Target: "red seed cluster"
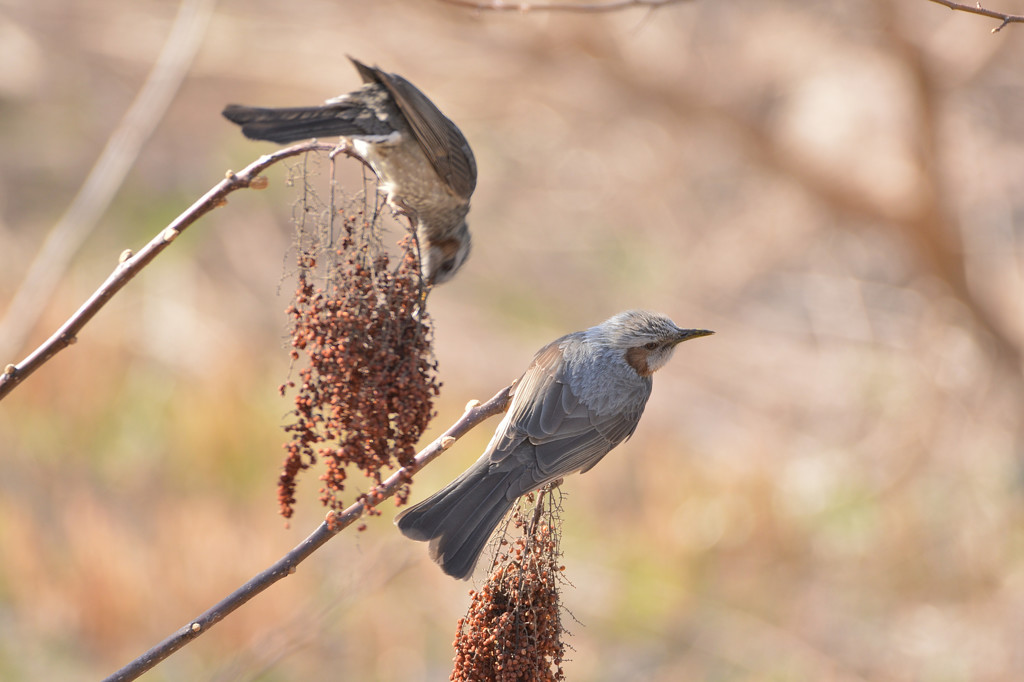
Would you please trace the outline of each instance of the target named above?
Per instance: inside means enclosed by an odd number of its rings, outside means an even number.
[[[320,501],[333,510],[345,507],[342,497],[348,472],[354,467],[378,484],[389,469],[412,463],[416,444],[433,415],[433,400],[440,390],[432,348],[432,328],[423,307],[424,298],[414,240],[407,236],[400,244],[405,253],[397,269],[392,269],[372,226],[358,214],[345,218],[342,241],[332,249],[321,248],[316,238],[300,234],[298,285],[293,303],[286,309],[291,321],[291,358],[297,362],[304,354],[307,364],[298,371],[298,379],[281,387],[281,392],[297,386],[292,420],[284,428],[289,435],[278,490],[281,515],[292,516],[298,473],[322,460],[326,469],[321,475]],[[396,494],[400,504],[407,500],[407,488]]]
[[[455,650],[454,669],[449,679],[455,681],[520,682],[565,680],[561,666],[565,651],[559,594],[562,567],[560,563],[558,503],[551,498],[561,494],[547,490],[540,492],[532,513],[524,514],[520,506],[513,512],[512,525],[523,532],[510,546],[503,540],[490,577],[482,589],[474,592],[468,613],[459,623],[454,644]]]

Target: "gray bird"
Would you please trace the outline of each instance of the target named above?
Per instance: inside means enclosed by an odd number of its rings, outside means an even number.
[[[412,539],[430,542],[430,555],[447,574],[459,579],[469,578],[494,528],[522,495],[570,473],[588,471],[611,450],[633,434],[652,390],[652,374],[667,363],[680,342],[714,333],[710,331],[680,329],[666,316],[644,311],[625,311],[590,329],[566,335],[542,348],[514,387],[510,406],[482,456],[466,471],[436,494],[400,513],[395,522],[403,534]]]
[[[252,139],[267,140],[282,144],[315,137],[341,136],[346,139],[352,151],[371,167],[380,180],[380,190],[387,194],[389,205],[413,221],[421,251],[421,270],[429,284],[438,284],[449,280],[469,257],[471,241],[466,219],[477,177],[475,160],[469,144],[457,126],[442,113],[422,92],[401,76],[370,67],[349,56],[365,84],[357,90],[326,101],[321,106],[288,108],[260,108],[230,104],[222,112],[227,119],[242,126],[243,135]]]

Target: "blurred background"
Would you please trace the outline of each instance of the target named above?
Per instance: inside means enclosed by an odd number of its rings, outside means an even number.
[[[316,103],[359,85],[346,53],[410,78],[460,126],[475,150],[480,177],[470,216],[475,252],[459,276],[430,297],[443,389],[430,439],[456,419],[469,399],[486,399],[515,378],[542,344],[631,307],[649,308],[718,334],[683,346],[662,372],[636,435],[589,474],[567,480],[564,537],[571,680],[1018,680],[1024,665],[1024,537],[1021,350],[1024,346],[1024,28],[948,10],[929,2],[691,1],[664,8],[596,14],[476,12],[437,2],[228,0],[203,6],[180,44],[195,40],[199,50],[152,133],[129,158],[123,183],[66,266],[49,266],[58,287],[0,329],[3,363],[18,361],[53,332],[109,274],[123,248],[139,248],[222,177],[274,147],[247,140],[218,114],[226,102],[283,106]],[[111,674],[301,542],[323,517],[314,474],[307,474],[290,527],[277,515],[275,488],[290,403],[276,388],[289,378],[286,331],[294,191],[277,165],[265,192],[241,192],[190,229],[122,291],[65,351],[20,386],[0,405],[0,679],[90,680]],[[49,230],[60,220],[145,81],[171,31],[180,5],[166,0],[4,0],[0,10],[0,314],[5,314]],[[144,680],[447,679],[456,624],[473,585],[450,580],[391,525],[392,506],[382,516],[336,538],[285,579],[150,672]],[[417,477],[412,499],[422,499],[476,459],[498,421],[493,419]],[[353,192],[361,191],[361,169],[352,160],[343,164]]]

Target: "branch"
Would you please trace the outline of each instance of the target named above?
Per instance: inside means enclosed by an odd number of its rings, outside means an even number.
[[[1001,20],[1002,23],[990,32],[997,33],[1010,23],[1024,23],[1024,15],[1012,15],[985,9],[980,6],[980,2],[976,5],[967,5],[947,0],[929,0],[949,8],[955,11],[960,11],[970,13]]]
[[[84,182],[62,216],[49,232],[0,321],[0,357],[19,352],[61,277],[66,271],[73,256],[106,210],[138,156],[141,149],[162,119],[185,77],[205,34],[215,4],[210,0],[183,0],[160,54],[138,94],[110,137]]]
[[[640,7],[652,10],[673,4],[678,4],[687,0],[609,0],[605,2],[590,3],[584,2],[555,2],[534,4],[530,2],[506,2],[502,0],[438,0],[443,3],[479,11],[513,12],[550,11],[556,11],[586,13],[597,13],[617,11],[634,7]]]
[[[513,386],[507,386],[485,403],[470,402],[464,415],[444,433],[416,455],[412,465],[400,469],[379,485],[370,490],[362,499],[341,512],[330,512],[326,520],[307,538],[277,562],[254,577],[237,590],[153,648],[105,680],[105,682],[119,682],[135,679],[199,636],[220,620],[281,579],[294,573],[299,564],[338,533],[361,517],[364,513],[392,495],[415,474],[453,445],[458,439],[487,418],[503,412],[507,407]]]
[[[313,141],[289,147],[261,157],[237,174],[229,171],[226,177],[159,233],[141,251],[133,255],[129,249],[123,253],[117,266],[108,278],[92,295],[51,337],[17,365],[9,364],[0,373],[0,401],[26,378],[60,351],[76,342],[78,333],[110,299],[176,238],[184,229],[215,208],[224,205],[228,194],[243,188],[263,189],[267,181],[258,177],[263,170],[281,160],[311,151],[333,151],[337,146]]]

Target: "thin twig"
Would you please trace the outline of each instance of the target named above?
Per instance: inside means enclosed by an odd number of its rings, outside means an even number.
[[[645,8],[651,10],[674,4],[678,4],[688,0],[609,0],[605,2],[592,3],[582,2],[577,3],[567,2],[534,3],[530,2],[506,2],[502,0],[438,0],[441,2],[459,7],[480,11],[515,12],[552,11],[590,13],[612,12],[634,7]]]
[[[79,309],[45,342],[17,365],[9,364],[0,372],[0,401],[26,378],[60,351],[75,342],[80,331],[110,299],[162,251],[186,228],[211,210],[226,203],[225,196],[239,189],[252,187],[259,189],[266,185],[262,182],[254,183],[262,171],[281,160],[311,151],[332,151],[336,146],[313,141],[289,147],[261,157],[237,174],[229,171],[226,177],[167,226],[140,251],[133,255],[129,250],[122,254],[120,261],[112,273]]]
[[[81,187],[62,216],[49,232],[0,321],[0,357],[20,352],[28,335],[36,324],[45,306],[76,252],[106,210],[143,147],[162,119],[185,77],[205,34],[214,5],[214,0],[184,0],[157,60],[133,102],[112,134]]]
[[[541,488],[537,493],[536,504],[532,521],[529,532],[532,537],[535,534],[543,509],[542,501],[545,494],[551,496],[556,488],[557,488],[564,482],[564,478],[560,477]]]
[[[504,411],[509,403],[512,386],[507,386],[484,404],[471,403],[462,417],[443,434],[417,454],[412,465],[400,469],[379,485],[369,491],[364,498],[341,512],[331,512],[326,520],[306,539],[274,564],[254,577],[237,590],[153,648],[108,678],[105,682],[121,682],[135,679],[208,630],[215,624],[257,595],[286,576],[293,574],[299,564],[343,529],[357,520],[369,509],[391,496],[415,474],[449,448],[459,438],[486,419]]]
[[[942,5],[955,11],[960,11],[970,13],[1001,20],[1002,23],[990,32],[997,33],[1010,23],[1024,23],[1024,15],[1012,15],[985,9],[980,6],[980,2],[976,5],[969,5],[953,2],[950,0],[929,0],[932,2]]]

